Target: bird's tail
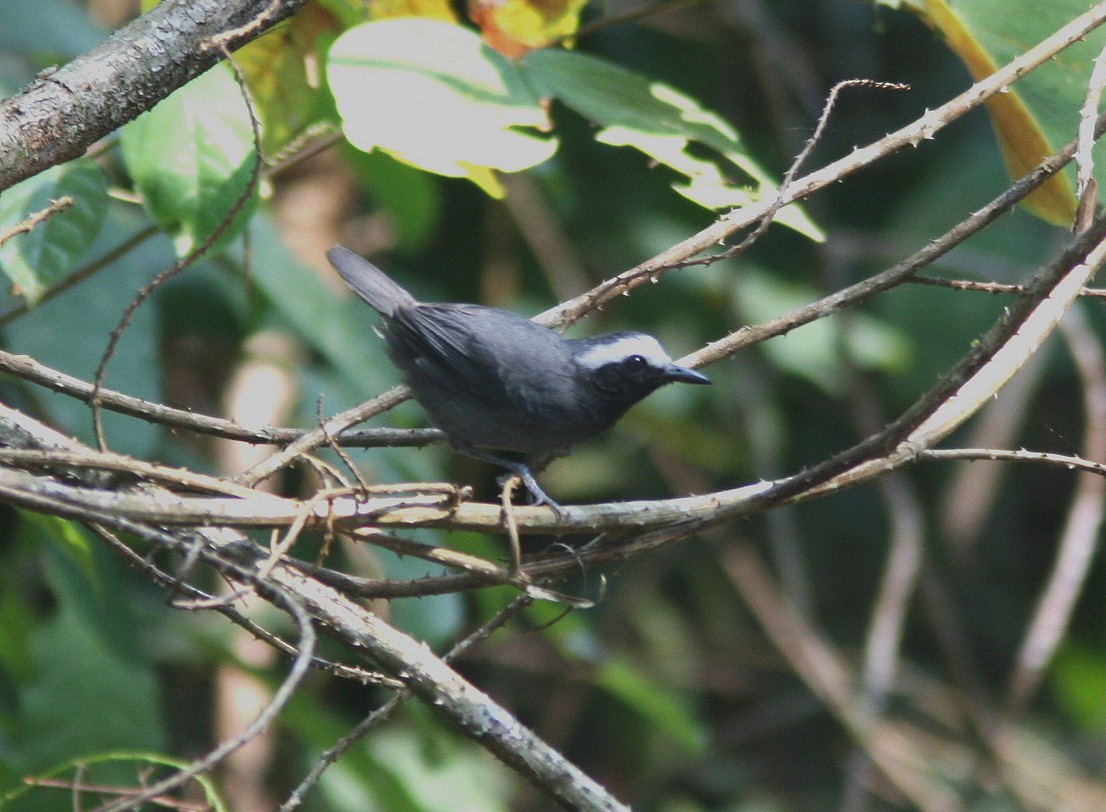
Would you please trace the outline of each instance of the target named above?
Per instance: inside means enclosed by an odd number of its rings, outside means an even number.
[[[398,306],[415,304],[415,300],[410,293],[395,282],[381,270],[354,252],[340,245],[336,245],[327,251],[327,256],[330,263],[359,297],[384,316],[391,316]]]

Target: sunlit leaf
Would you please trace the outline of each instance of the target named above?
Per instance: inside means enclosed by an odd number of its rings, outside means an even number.
[[[366,20],[368,12],[366,0],[314,0],[314,4],[326,10],[341,22],[343,28],[351,26]]]
[[[672,187],[700,205],[713,209],[728,208],[771,197],[777,190],[768,174],[748,154],[735,131],[721,118],[673,88],[595,57],[554,48],[530,52],[519,61],[520,67],[541,95],[556,98],[601,128],[597,139],[610,145],[631,146],[678,173],[683,179]],[[776,219],[815,240],[823,239],[820,229],[795,205],[780,210]],[[699,157],[688,149],[694,142],[714,150],[716,160]]]
[[[122,155],[145,208],[162,229],[172,236],[177,254],[183,256],[204,240],[227,218],[248,184],[256,157],[249,117],[240,88],[226,67],[218,66],[185,85],[121,130]],[[256,188],[214,246],[218,250],[241,233],[258,200]]]
[[[377,20],[405,17],[415,17],[438,20],[450,23],[457,23],[458,19],[448,0],[370,0],[370,7],[372,19]]]
[[[0,246],[0,269],[18,286],[21,293],[32,303],[37,302],[48,287],[72,271],[100,231],[107,203],[107,182],[102,170],[92,160],[78,159],[46,170],[11,187],[0,198],[0,233],[7,231],[33,214],[43,212],[54,201],[69,197],[73,205],[40,222],[30,231],[14,235]]]
[[[319,49],[319,38],[328,32],[338,33],[339,28],[335,18],[315,4],[308,3],[285,24],[277,27],[237,51],[235,57],[245,76],[263,126],[262,144],[265,155],[271,158],[312,125],[324,119],[326,94],[322,86],[323,54]]]
[[[580,15],[587,4],[586,0],[468,0],[469,17],[480,27],[485,42],[501,54],[511,58],[515,58],[532,49],[542,47],[563,38],[571,37],[578,29]]]
[[[496,197],[503,194],[491,170],[518,171],[543,162],[557,149],[557,140],[537,134],[548,125],[545,112],[512,63],[483,44],[475,33],[455,25],[427,19],[407,18],[363,24],[345,33],[332,46],[328,62],[328,77],[348,140],[364,152],[379,148],[406,163],[442,175],[468,178]]]

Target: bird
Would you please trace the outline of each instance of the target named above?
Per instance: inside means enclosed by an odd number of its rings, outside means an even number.
[[[535,505],[546,504],[560,516],[564,511],[536,482],[529,461],[566,454],[576,444],[610,429],[630,407],[668,383],[711,384],[710,379],[695,370],[675,364],[654,335],[626,330],[585,338],[568,338],[512,311],[478,304],[421,302],[372,263],[344,246],[336,245],[327,251],[327,259],[348,286],[382,318],[377,331],[384,339],[386,352],[402,373],[414,397],[458,453],[499,466],[521,478]],[[522,455],[522,461],[501,456],[496,451]]]

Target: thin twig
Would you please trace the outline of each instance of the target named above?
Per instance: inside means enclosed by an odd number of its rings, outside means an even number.
[[[1003,294],[1022,295],[1026,290],[1026,286],[1022,284],[960,279],[951,279],[916,275],[905,281],[913,283],[956,290],[982,292],[993,294]],[[1080,298],[1106,298],[1106,289],[1089,287],[1079,292]]]
[[[694,367],[704,366],[768,338],[778,336],[864,300],[914,278],[917,272],[951,250],[972,235],[982,230],[1009,211],[1072,160],[1078,142],[1074,139],[1063,148],[1040,164],[983,207],[975,211],[958,224],[890,268],[869,278],[759,325],[744,328],[713,342],[679,360],[679,364]],[[1106,130],[1106,113],[1097,121],[1096,138]],[[1023,286],[1017,293],[1025,293],[1027,289]]]
[[[1086,472],[1106,477],[1106,464],[1076,455],[1021,449],[983,448],[943,448],[919,450],[917,457],[919,461],[982,461],[1005,462],[1024,462],[1040,464],[1068,471]]]
[[[1098,184],[1094,172],[1094,158],[1093,154],[1095,121],[1099,112],[1100,103],[1106,81],[1106,46],[1104,46],[1094,61],[1080,113],[1080,120],[1077,138],[1078,146],[1075,158],[1077,167],[1077,185],[1078,209],[1073,231],[1082,231],[1086,229],[1093,217],[1097,199]]]
[[[120,245],[51,285],[40,294],[36,304],[42,304],[104,269],[137,246],[159,232],[157,225],[150,225],[123,241]],[[30,305],[24,300],[0,315],[0,326],[3,326],[30,311]]]
[[[29,232],[55,215],[71,207],[75,203],[71,196],[64,196],[50,202],[46,207],[29,215],[23,220],[8,229],[0,232],[0,246],[16,235]]]
[[[873,715],[864,708],[864,698],[855,694],[853,687],[855,679],[844,660],[829,644],[794,608],[777,587],[756,550],[749,543],[729,544],[722,553],[725,572],[732,580],[763,629],[797,674],[834,715],[897,788],[922,810],[954,810],[957,799],[953,790],[931,776],[928,754],[920,747],[921,737],[896,736],[885,723],[874,721]]]
[[[175,468],[151,463],[131,457],[107,452],[87,453],[30,449],[16,449],[0,447],[0,464],[23,469],[47,470],[67,475],[73,470],[81,471],[86,470],[110,471],[126,475],[126,479],[140,479],[174,485],[185,490],[219,494],[249,499],[256,495],[256,491],[229,482],[223,478],[197,473],[187,469]]]
[[[521,483],[521,477],[513,473],[505,477],[502,482],[501,499],[501,506],[504,524],[508,537],[510,557],[510,571],[517,575],[522,575],[522,566],[521,549],[517,522],[515,518],[512,497],[514,491]]]
[[[219,438],[254,444],[287,444],[299,440],[312,430],[275,426],[246,427],[231,420],[173,408],[102,387],[96,395],[102,408],[151,422]],[[92,401],[94,386],[89,383],[46,366],[29,357],[0,350],[0,370],[22,379],[85,402]],[[413,429],[369,428],[329,435],[336,443],[351,447],[403,446],[423,446],[443,439],[443,433],[436,429]]]
[[[799,200],[907,147],[915,147],[931,139],[943,128],[1006,89],[1022,77],[1092,31],[1106,21],[1106,3],[1099,3],[993,73],[943,105],[928,111],[913,122],[867,146],[854,149],[850,154],[793,183],[784,196],[784,204]],[[584,315],[653,278],[674,263],[680,262],[722,243],[731,235],[759,221],[765,211],[778,203],[775,198],[732,211],[705,229],[574,299],[536,317],[538,323],[560,325],[574,322]]]
[[[250,167],[250,174],[243,189],[219,222],[203,241],[170,267],[158,274],[135,294],[110,336],[94,375],[92,395],[89,401],[92,413],[94,431],[100,450],[108,450],[103,428],[102,415],[99,400],[99,391],[102,387],[108,365],[118,343],[138,308],[163,284],[189,267],[213,246],[222,236],[256,191],[262,167],[260,140],[260,125],[252,98],[240,69],[223,45],[222,49],[239,85],[249,118],[255,151]],[[237,32],[232,31],[226,37],[236,36]],[[273,3],[271,10],[277,6]]]
[[[890,90],[908,90],[910,86],[902,83],[881,82],[868,79],[851,79],[838,82],[831,88],[812,134],[808,139],[785,173],[773,202],[761,215],[755,228],[736,245],[720,253],[711,255],[712,261],[740,256],[760,238],[770,227],[776,214],[786,203],[787,193],[798,171],[806,161],[821,138],[840,93],[845,89],[854,87]]]
[[[184,582],[155,565],[149,557],[138,554],[107,526],[93,523],[88,527],[126,561],[159,585],[187,595],[197,606],[201,602],[207,602],[210,609],[219,613],[251,635],[260,639],[286,655],[293,656],[297,655],[297,648],[247,617],[225,601],[213,602],[213,596]],[[386,688],[396,689],[402,687],[402,683],[380,673],[331,661],[315,656],[311,664],[313,668],[366,685],[379,685]]]

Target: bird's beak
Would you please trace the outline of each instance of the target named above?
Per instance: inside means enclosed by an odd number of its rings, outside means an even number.
[[[693,384],[703,384],[708,385],[712,383],[710,379],[698,372],[689,368],[683,367],[673,364],[669,364],[665,370],[665,380],[668,382],[681,382]]]

